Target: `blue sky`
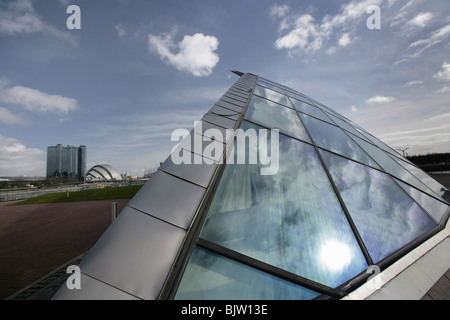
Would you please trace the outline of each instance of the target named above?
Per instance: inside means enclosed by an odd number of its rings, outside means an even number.
[[[88,167],[101,163],[109,163],[123,173],[138,175],[164,161],[175,144],[170,138],[173,131],[179,128],[190,129],[238,78],[228,71],[232,69],[254,73],[289,86],[336,110],[395,148],[409,148],[408,153],[450,152],[450,4],[449,0],[289,1],[243,0],[167,0],[163,1],[123,0],[70,1],[66,0],[31,0],[9,1],[0,0],[0,176],[45,175],[47,147],[55,144],[88,145]],[[77,5],[81,10],[80,29],[68,30],[66,22],[71,15],[65,12],[69,5]],[[366,24],[373,12],[366,12],[370,4],[380,7],[381,29],[369,29]]]

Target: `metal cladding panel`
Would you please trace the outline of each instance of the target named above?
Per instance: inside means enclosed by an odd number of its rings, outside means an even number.
[[[188,228],[198,207],[202,201],[205,189],[159,170],[158,170],[127,205],[131,207],[144,212],[157,218],[184,229]]]
[[[216,114],[220,116],[230,116],[239,115],[241,112],[232,111],[232,110],[221,107],[217,105],[216,105],[212,107],[209,112]]]
[[[80,279],[80,289],[70,289],[64,284],[53,297],[52,300],[140,300],[136,297],[102,282],[95,279],[82,273],[81,272]]]
[[[225,149],[225,145],[220,141],[224,139],[223,132],[216,131],[216,135],[222,135],[222,137],[217,140],[210,135],[212,137],[208,137],[208,135],[203,136],[199,134],[202,130],[198,127],[195,131],[191,131],[190,134],[185,137],[182,142],[177,145],[177,148],[185,150],[215,161],[220,161],[223,155]],[[219,117],[225,120],[232,121],[227,118]],[[183,154],[179,154],[178,157],[183,157]],[[200,132],[197,134],[196,132]]]
[[[79,265],[81,272],[87,275],[140,298],[152,300],[157,298],[180,248],[186,232],[179,228],[128,207],[126,207],[91,250]]]
[[[236,121],[229,119],[225,117],[216,115],[211,113],[207,113],[202,119],[203,120],[222,127],[228,129],[234,129],[235,125],[236,125]]]
[[[227,93],[231,93],[236,95],[240,95],[242,97],[248,98],[250,96],[250,92],[248,90],[244,90],[241,88],[235,87],[237,86],[232,86],[227,92]]]
[[[226,108],[237,112],[240,113],[244,110],[242,106],[238,106],[224,101],[220,101],[220,100],[215,104],[218,106]]]
[[[206,164],[203,160],[205,159],[200,157],[196,159],[194,154],[190,152],[189,157],[189,163],[175,164],[169,156],[159,169],[167,173],[174,175],[183,179],[201,186],[207,188],[214,173],[217,166],[216,161],[212,164]],[[178,152],[178,148],[177,150],[174,152]]]
[[[199,121],[195,126],[193,131],[208,138],[214,138],[215,141],[219,141],[226,144],[232,135],[227,136],[226,131],[226,129],[210,123],[208,122],[203,121]],[[213,129],[215,130],[210,130]]]
[[[220,100],[223,101],[234,104],[238,106],[244,107],[246,103],[246,101],[238,100],[233,99],[224,95]]]
[[[223,97],[224,97],[235,100],[239,103],[244,103],[244,105],[247,101],[247,99],[246,97],[242,97],[231,92],[227,92]]]

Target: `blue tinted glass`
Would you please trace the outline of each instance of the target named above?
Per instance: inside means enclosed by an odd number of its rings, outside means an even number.
[[[430,215],[439,223],[448,209],[449,209],[449,206],[442,202],[437,200],[434,198],[406,184],[401,181],[396,179],[397,183],[420,205],[427,211],[429,215]]]
[[[310,140],[296,112],[291,109],[265,99],[255,96],[253,96],[248,108],[245,118],[249,120],[257,123],[272,129],[278,129],[282,132],[302,140],[310,142]]]
[[[319,146],[333,152],[338,153],[347,157],[374,167],[379,168],[377,164],[353,141],[350,138],[343,130],[338,127],[329,124],[306,115],[302,114],[302,118],[315,143]]]
[[[389,175],[330,153],[321,150],[322,155],[353,220],[375,264],[394,252],[422,235],[436,226],[432,219],[397,185]]]
[[[233,165],[227,164],[207,215],[200,237],[246,255],[331,287],[335,287],[352,278],[367,268],[365,260],[356,241],[343,211],[316,152],[314,147],[280,134],[279,141],[279,171],[274,175],[261,176],[258,164]],[[244,123],[244,130],[256,126]]]
[[[363,139],[368,139],[363,135],[350,124],[346,121],[338,117],[331,114],[329,114],[329,116],[337,125],[346,130],[359,137]]]
[[[380,148],[394,155],[399,156],[400,156],[398,152],[394,150],[390,147],[386,145],[386,144],[375,137],[368,133],[364,133],[364,138],[365,136],[367,140],[370,141],[376,145]]]
[[[323,120],[332,123],[331,119],[321,110],[318,108],[310,105],[304,102],[291,98],[291,100],[295,108],[295,109],[299,111]]]
[[[320,295],[313,291],[263,272],[204,249],[197,247],[194,251],[187,266],[184,274],[176,294],[175,299],[180,300],[310,300]]]
[[[450,203],[450,199],[449,190],[430,176],[422,170],[411,164],[405,161],[399,159],[395,157],[393,157],[398,163],[409,171],[429,188],[434,191],[434,195],[438,195],[444,200]]]
[[[258,85],[259,85],[277,92],[280,93],[284,94],[286,92],[279,86],[274,85],[276,84],[271,83],[268,81],[264,81],[258,80]]]
[[[425,184],[420,181],[397,162],[386,152],[379,148],[369,143],[364,140],[354,137],[355,141],[377,162],[382,169],[394,176],[412,185],[421,190],[430,194],[434,194]]]
[[[283,105],[292,108],[292,105],[288,99],[286,95],[282,94],[264,87],[257,85],[255,89],[254,94],[260,96],[264,98]]]

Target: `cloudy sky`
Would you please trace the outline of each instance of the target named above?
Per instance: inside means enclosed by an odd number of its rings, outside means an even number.
[[[407,149],[409,154],[450,151],[450,2],[446,0],[375,0],[363,1],[288,0],[279,2],[263,0],[35,0],[0,1],[0,176],[45,175],[47,147],[55,144],[88,145],[88,167],[101,163],[108,163],[124,173],[135,175],[156,166],[167,157],[175,143],[169,138],[176,128],[190,129],[238,78],[228,71],[232,69],[254,73],[289,86],[336,110],[395,148]],[[80,20],[72,20],[73,11],[66,12],[69,5],[76,5],[81,9]],[[67,22],[80,24],[81,29],[68,29]],[[380,8],[380,20],[373,9],[374,5]],[[380,22],[380,28],[374,28],[376,22]]]

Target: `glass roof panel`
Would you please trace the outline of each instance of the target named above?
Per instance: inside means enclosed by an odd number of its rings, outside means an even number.
[[[281,132],[302,140],[310,142],[310,140],[297,114],[294,110],[282,106],[278,104],[256,96],[253,96],[248,108],[245,118],[246,119],[272,129],[279,129]]]
[[[294,98],[289,99],[291,100],[296,110],[307,114],[331,123],[332,123],[331,119],[322,111],[318,108],[310,105],[304,102],[298,100]]]
[[[366,269],[367,265],[314,147],[280,134],[279,149],[279,169],[276,175],[260,176],[258,164],[227,164],[207,215],[200,237],[264,262],[332,287],[338,286]],[[243,123],[243,129],[258,128],[253,124]]]
[[[410,172],[432,190],[433,190],[435,194],[439,196],[444,200],[450,203],[450,199],[449,190],[426,173],[422,170],[411,164],[405,161],[403,161],[396,157],[393,157],[396,161]]]
[[[334,122],[343,129],[348,131],[357,136],[363,139],[369,140],[351,125],[346,121],[340,118],[333,115],[334,114],[329,114],[329,115]]]
[[[266,81],[259,79],[257,84],[266,88],[276,91],[276,92],[284,94],[286,92],[279,86],[274,85],[276,84],[269,82],[271,81]]]
[[[388,173],[416,187],[417,188],[434,196],[437,196],[428,187],[409,172],[396,161],[393,160],[393,157],[389,156],[388,153],[377,147],[369,143],[364,140],[354,137],[355,140],[381,167],[383,169]]]
[[[202,248],[196,247],[187,266],[175,297],[176,300],[310,300],[318,296],[319,294],[308,289],[250,267]]]
[[[449,208],[449,206],[442,202],[437,200],[434,198],[408,185],[400,180],[396,179],[397,183],[423,208],[439,223]]]
[[[380,167],[341,129],[339,127],[331,125],[306,115],[302,114],[301,116],[314,141],[318,146],[366,164],[376,168]]]
[[[278,93],[278,92],[265,88],[261,86],[257,85],[254,91],[254,94],[264,98],[291,108],[293,108],[292,105],[288,99],[286,95]]]
[[[395,183],[391,177],[381,172],[322,150],[323,157],[339,191],[372,259],[376,263],[435,227],[435,222]]]
[[[401,157],[401,156],[398,152],[394,150],[383,142],[377,138],[373,136],[369,133],[363,133],[366,138],[370,141],[376,145],[380,148],[392,154],[398,156],[396,157]]]

